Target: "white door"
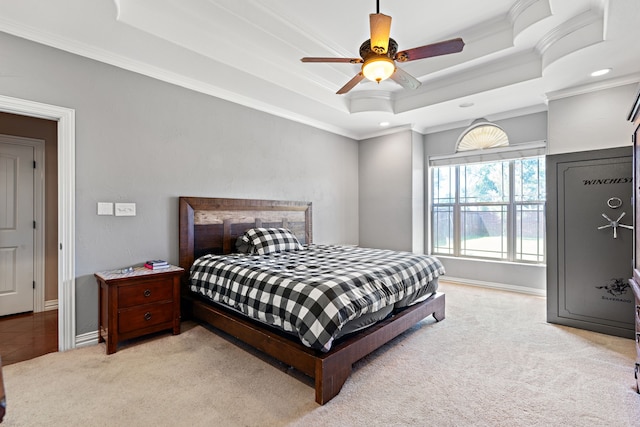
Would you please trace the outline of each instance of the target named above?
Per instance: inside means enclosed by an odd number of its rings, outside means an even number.
[[[0,316],[17,313],[33,311],[34,305],[33,289],[34,277],[34,147],[14,144],[0,143]]]

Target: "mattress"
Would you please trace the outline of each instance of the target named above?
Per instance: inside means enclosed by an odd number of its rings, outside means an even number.
[[[205,255],[194,262],[190,272],[191,291],[210,300],[227,306],[249,317],[297,336],[304,345],[327,352],[335,340],[345,333],[365,326],[382,313],[387,316],[397,307],[409,305],[417,299],[426,297],[437,289],[437,278],[444,273],[444,268],[438,259],[432,256],[387,250],[331,245],[307,245],[303,249],[259,255],[236,254],[226,255]],[[358,326],[358,318],[362,324]]]

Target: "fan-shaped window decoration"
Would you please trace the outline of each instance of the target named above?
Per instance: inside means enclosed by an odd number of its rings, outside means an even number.
[[[474,150],[480,150],[490,148],[505,147],[509,145],[508,137],[502,128],[492,123],[486,122],[479,122],[474,124],[473,124],[462,134],[458,140],[456,148],[456,152]]]

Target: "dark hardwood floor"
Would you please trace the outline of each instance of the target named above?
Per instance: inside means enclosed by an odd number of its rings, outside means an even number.
[[[0,317],[0,354],[3,366],[34,358],[58,350],[58,310],[51,310],[38,313],[29,313]]]

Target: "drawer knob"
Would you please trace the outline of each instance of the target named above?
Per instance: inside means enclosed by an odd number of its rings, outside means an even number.
[[[147,321],[149,321],[150,320],[152,316],[150,312],[146,312],[144,315],[144,319]]]
[[[150,297],[151,295],[151,291],[150,289],[146,289],[143,294],[146,297]]]

